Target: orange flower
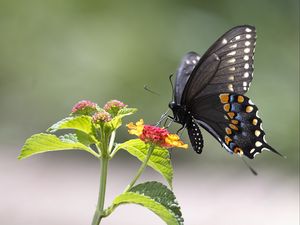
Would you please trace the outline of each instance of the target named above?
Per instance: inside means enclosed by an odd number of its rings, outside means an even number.
[[[127,126],[129,129],[129,133],[137,136],[143,141],[146,143],[150,143],[166,148],[178,147],[187,149],[188,145],[183,143],[180,139],[178,135],[174,134],[170,134],[165,128],[162,128],[150,125],[144,125],[144,121],[142,119],[139,121],[134,125],[131,121],[131,123],[127,124]]]
[[[137,122],[136,123],[134,126],[133,122],[132,122],[128,124],[127,125],[128,129],[129,128],[128,132],[133,135],[140,136],[142,134],[144,127],[144,121],[141,119]]]
[[[170,134],[165,138],[165,142],[169,145],[170,145],[174,147],[179,147],[187,149],[188,147],[188,145],[183,143],[180,139],[178,135],[174,134]]]

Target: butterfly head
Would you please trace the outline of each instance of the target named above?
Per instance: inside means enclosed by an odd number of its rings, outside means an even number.
[[[186,123],[187,119],[189,116],[188,112],[187,112],[185,107],[182,106],[177,104],[176,102],[172,101],[169,104],[169,108],[172,110],[174,118],[174,121],[183,125]]]

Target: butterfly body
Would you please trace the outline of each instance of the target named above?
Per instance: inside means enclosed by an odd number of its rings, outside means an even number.
[[[263,150],[269,150],[280,154],[265,142],[265,133],[262,128],[262,122],[257,113],[258,109],[244,93],[248,90],[252,80],[253,74],[253,63],[256,40],[256,32],[254,27],[249,25],[244,25],[235,27],[228,31],[223,35],[201,56],[194,52],[189,52],[184,56],[176,73],[174,92],[174,99],[169,105],[173,112],[173,116],[174,121],[182,125],[182,127],[187,129],[193,149],[198,153],[202,153],[203,143],[203,139],[200,128],[201,127],[210,133],[228,152],[246,156],[252,158]]]

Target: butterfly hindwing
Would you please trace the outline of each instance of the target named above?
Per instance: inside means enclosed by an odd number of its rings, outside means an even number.
[[[263,150],[269,150],[279,154],[279,153],[266,143],[265,136],[262,126],[262,121],[258,115],[258,109],[248,97],[234,93],[221,93],[221,94],[205,96],[198,99],[192,104],[194,105],[191,109],[191,113],[198,123],[208,131],[230,152],[246,156],[252,158]]]
[[[238,26],[231,29],[218,39],[206,52],[202,57],[191,74],[183,92],[183,96],[181,100],[181,105],[187,105],[195,98],[211,94],[226,92],[231,92],[240,94],[244,94],[248,89],[252,80],[253,74],[253,59],[255,50],[256,38],[256,34],[255,27],[248,25],[244,25],[242,26]]]

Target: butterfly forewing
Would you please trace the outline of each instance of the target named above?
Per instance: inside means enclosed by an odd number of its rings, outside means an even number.
[[[181,101],[182,94],[185,86],[190,76],[196,65],[200,59],[200,56],[195,52],[188,52],[182,59],[179,67],[177,71],[176,71],[175,90],[174,97],[175,95],[175,103],[179,105]]]
[[[227,32],[216,41],[207,51],[202,57],[191,74],[183,92],[183,96],[181,100],[181,105],[188,105],[193,99],[210,94],[226,92],[234,92],[240,94],[244,94],[248,89],[252,80],[253,72],[253,62],[256,40],[256,32],[253,26],[246,25],[233,28]]]

